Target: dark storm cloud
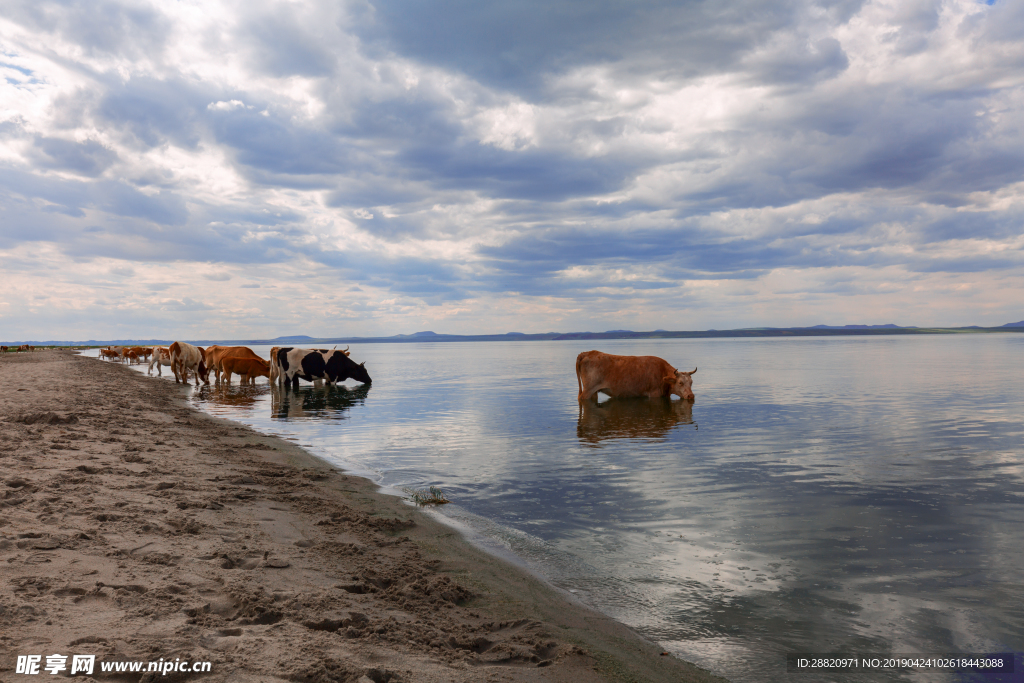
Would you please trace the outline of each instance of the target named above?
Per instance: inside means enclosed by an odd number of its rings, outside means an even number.
[[[959,239],[986,239],[1001,240],[1021,235],[1024,216],[1011,214],[995,216],[979,212],[960,212],[926,223],[921,230],[921,240],[926,243],[933,243]]]
[[[760,82],[777,83],[790,83],[806,85],[817,80],[831,78],[845,70],[849,63],[848,58],[837,39],[826,37],[811,41],[805,35],[787,36],[776,49],[768,53],[749,60],[748,72],[753,79]]]
[[[248,44],[250,53],[257,69],[274,76],[283,77],[295,75],[315,77],[328,76],[333,72],[337,57],[321,39],[309,33],[295,22],[293,7],[282,7],[264,15],[251,18],[244,25],[239,36],[244,44]]]
[[[433,194],[433,188],[428,184],[421,184],[382,174],[380,175],[362,175],[345,179],[339,188],[327,194],[326,204],[331,207],[372,207],[401,205],[419,202]]]
[[[52,34],[77,45],[92,54],[114,54],[134,58],[150,56],[161,49],[170,29],[170,23],[164,14],[151,8],[108,0],[49,1],[45,0],[4,2],[4,17],[31,30]]]
[[[677,221],[675,225],[656,229],[552,227],[518,234],[499,245],[480,247],[477,251],[488,267],[487,288],[545,295],[564,293],[571,287],[615,287],[638,289],[666,286],[665,281],[713,279],[753,279],[775,269],[902,266],[913,272],[975,272],[1019,269],[1024,263],[1024,250],[1019,249],[957,258],[934,252],[933,246],[941,249],[951,239],[997,239],[1024,235],[1021,216],[946,213],[936,219],[920,208],[873,209],[858,218],[840,217],[813,224],[762,221],[763,235],[747,237],[728,237],[702,224],[699,218]],[[876,249],[886,243],[871,231],[876,225],[893,222],[908,226],[910,244],[918,248],[911,254]],[[653,277],[615,281],[603,276],[577,281],[563,277],[571,268],[580,266],[608,271],[620,268],[650,273]]]
[[[819,102],[812,95],[795,116],[779,119],[747,118],[738,131],[718,136],[718,145],[736,152],[734,163],[724,157],[696,188],[683,187],[675,198],[686,202],[687,215],[735,208],[776,207],[838,193],[880,189],[902,189],[947,206],[963,205],[968,193],[994,190],[1018,181],[1024,173],[1024,142],[1015,135],[1008,137],[999,129],[1001,117],[988,116],[976,98],[957,93],[924,97],[903,86],[862,87]]]
[[[712,274],[717,277],[728,277],[732,273],[742,273],[741,278],[751,271],[765,270],[805,258],[799,245],[792,243],[784,247],[772,245],[774,237],[724,240],[692,226],[665,230],[634,230],[628,231],[568,229],[549,232],[543,236],[525,235],[497,247],[486,247],[479,249],[480,254],[493,260],[492,265],[498,270],[509,272],[559,272],[573,265],[601,265],[611,268],[636,264],[662,266],[694,274]]]
[[[357,167],[358,155],[353,153],[345,141],[322,130],[297,125],[287,120],[245,109],[236,109],[223,112],[211,112],[212,127],[218,141],[232,149],[240,164],[276,174],[301,175],[346,173]]]
[[[246,209],[224,206],[206,207],[203,217],[204,220],[230,223],[249,224],[259,226],[279,226],[301,222],[305,217],[302,213],[279,207],[268,207],[260,210]]]
[[[482,3],[471,0],[448,0],[438,3],[424,3],[413,0],[376,0],[372,24],[364,29],[366,38],[371,42],[409,57],[464,73],[491,87],[539,97],[547,78],[575,68],[597,64],[658,78],[685,78],[712,73],[722,73],[735,67],[749,51],[776,32],[793,26],[807,6],[799,2],[758,3],[754,2],[709,3],[696,1],[635,3],[627,0],[596,2],[580,0],[553,3],[537,0],[509,3]]]
[[[135,138],[136,144],[145,147],[155,147],[169,142],[188,149],[194,149],[201,140],[208,104],[217,99],[231,99],[231,94],[220,93],[193,83],[175,79],[161,80],[137,76],[126,82],[117,81],[103,84],[99,101],[92,106],[92,94],[82,93],[83,105],[95,115],[108,124],[112,130],[129,134]]]
[[[276,238],[246,242],[246,237],[263,229],[280,230],[284,226],[298,222],[303,216],[290,210],[272,206],[239,208],[211,207],[198,203],[189,206],[181,194],[168,190],[146,193],[125,182],[106,180],[69,180],[56,177],[42,177],[9,168],[0,168],[0,209],[5,216],[4,229],[0,234],[0,245],[10,247],[22,242],[53,241],[75,256],[116,256],[120,258],[165,261],[184,259],[205,261],[215,254],[219,260],[243,263],[262,263],[282,260],[289,244],[287,240]],[[208,225],[215,220],[230,221],[232,225]],[[87,211],[94,215],[90,222],[81,221]]]
[[[24,205],[40,199],[59,208],[59,212],[70,216],[81,215],[82,209],[98,209],[117,216],[141,218],[162,225],[180,225],[186,223],[188,212],[184,200],[180,195],[167,191],[161,191],[155,194],[145,194],[125,182],[105,180],[93,181],[76,181],[53,177],[41,177],[11,169],[0,168],[0,199],[5,205],[14,202]],[[33,239],[31,229],[24,235],[28,239]]]
[[[511,152],[484,145],[470,144],[453,148],[413,148],[405,150],[400,160],[406,168],[414,169],[419,177],[433,176],[437,184],[447,188],[472,188],[489,197],[559,202],[574,197],[600,195],[619,189],[635,170],[624,160],[611,158],[577,159],[552,151],[535,151]]]
[[[308,249],[303,252],[311,260],[336,269],[350,279],[366,285],[382,287],[398,293],[414,295],[439,301],[465,299],[475,287],[475,283],[467,283],[454,264],[435,259],[391,256],[385,253],[357,252],[324,252]]]
[[[165,190],[153,195],[145,194],[123,182],[102,182],[96,184],[89,193],[98,200],[97,205],[101,209],[118,216],[142,218],[160,225],[176,226],[185,224],[189,215],[184,200],[180,195]]]
[[[90,140],[82,143],[58,138],[49,138],[36,136],[35,145],[39,152],[40,165],[45,168],[61,169],[88,176],[95,176],[101,173],[117,160],[117,154],[96,141]]]
[[[965,33],[970,32],[987,47],[1000,43],[1019,44],[1020,38],[1024,29],[1024,7],[1021,3],[1003,0],[997,3],[987,3],[995,6],[989,11],[975,14],[965,20],[962,29]],[[1022,55],[1017,53],[1017,62],[1019,63]]]

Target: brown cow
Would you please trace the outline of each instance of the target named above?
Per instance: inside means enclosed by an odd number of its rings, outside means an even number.
[[[611,397],[667,397],[674,394],[684,400],[691,401],[696,400],[692,391],[692,376],[697,370],[681,373],[663,359],[652,356],[622,356],[603,353],[595,350],[578,354],[576,368],[579,389],[578,400],[592,400],[599,391]]]
[[[188,385],[188,371],[192,370],[196,377],[196,386],[198,386],[201,378],[205,384],[209,384],[208,371],[205,362],[205,350],[201,347],[194,346],[185,342],[176,341],[169,347],[171,366],[176,382],[183,381]]]
[[[256,377],[270,377],[270,363],[262,358],[246,358],[229,356],[221,359],[221,369],[224,374],[226,383],[230,383],[232,374],[240,374],[240,382],[244,384],[248,383],[255,384]]]
[[[228,358],[239,358],[260,359],[260,356],[247,347],[241,346],[236,346],[230,347],[214,345],[206,348],[205,354],[205,358],[208,369],[215,373],[216,381],[220,381],[222,372],[224,372],[223,361]]]

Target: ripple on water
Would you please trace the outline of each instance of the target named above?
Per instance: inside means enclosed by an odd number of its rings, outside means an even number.
[[[666,649],[739,682],[791,681],[785,669],[786,652],[963,652],[1024,651],[1024,415],[1024,392],[1020,391],[1024,335],[958,335],[909,337],[430,344],[366,344],[352,347],[353,357],[373,368],[374,386],[273,392],[266,385],[194,390],[193,401],[206,411],[300,440],[325,459],[391,487],[439,485],[454,502],[444,512],[492,547],[545,574],[553,582],[663,644]],[[695,405],[645,401],[611,401],[581,407],[576,400],[575,355],[596,346],[611,353],[658,355],[681,367],[697,365]],[[869,680],[918,680],[905,674],[882,674]]]

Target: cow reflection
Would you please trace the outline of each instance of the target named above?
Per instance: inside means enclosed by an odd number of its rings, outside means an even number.
[[[348,389],[345,385],[332,386],[294,388],[271,385],[272,395],[272,411],[271,415],[273,419],[344,419],[346,410],[363,403],[372,387],[369,383]]]
[[[668,398],[618,398],[599,403],[591,401],[581,401],[577,432],[578,438],[585,443],[596,445],[603,440],[631,438],[662,439],[676,426],[692,424],[693,404],[687,401],[673,401]]]
[[[269,385],[243,385],[235,386],[223,384],[205,385],[196,389],[195,396],[199,399],[217,405],[239,408],[253,408],[259,399],[267,394],[269,390]]]

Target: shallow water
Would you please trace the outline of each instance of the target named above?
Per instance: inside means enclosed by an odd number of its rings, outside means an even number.
[[[332,462],[394,488],[440,486],[454,503],[443,511],[593,606],[625,622],[667,649],[735,681],[842,680],[1024,680],[1024,676],[886,673],[821,676],[786,672],[785,653],[973,653],[1017,651],[1017,672],[1024,670],[1024,444],[1024,334],[906,337],[495,343],[369,344],[352,347],[352,358],[365,363],[375,382],[369,387],[273,391],[268,387],[206,387],[192,393],[197,407],[296,440]],[[697,403],[614,400],[581,408],[576,400],[575,355],[595,347],[611,353],[661,355],[682,370],[700,366],[693,382]]]

